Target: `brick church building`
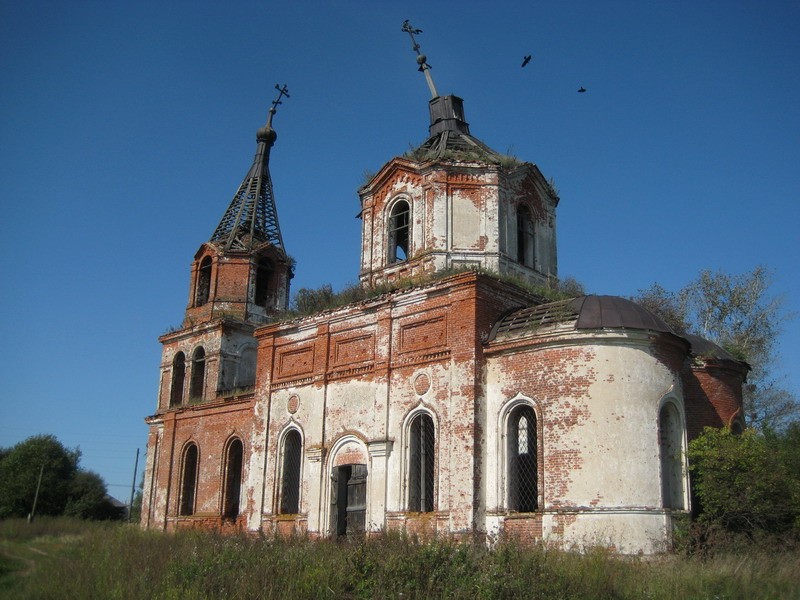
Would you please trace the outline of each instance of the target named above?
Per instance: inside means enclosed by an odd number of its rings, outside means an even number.
[[[741,389],[748,367],[705,340],[675,334],[660,318],[625,298],[591,295],[548,303],[535,292],[557,282],[556,211],[560,198],[536,165],[502,156],[471,135],[460,98],[436,94],[423,54],[417,59],[431,89],[429,138],[418,149],[389,161],[360,191],[362,231],[360,283],[375,294],[348,305],[293,319],[286,313],[293,267],[282,242],[269,170],[269,155],[277,137],[271,124],[284,87],[257,138],[255,160],[210,239],[199,247],[191,264],[188,305],[181,328],[164,335],[157,411],[150,418],[142,520],[143,527],[168,530],[203,526],[220,530],[331,536],[390,530],[467,537],[515,536],[569,547],[600,544],[627,553],[662,551],[669,545],[673,518],[691,509],[685,445],[707,425],[742,428]]]

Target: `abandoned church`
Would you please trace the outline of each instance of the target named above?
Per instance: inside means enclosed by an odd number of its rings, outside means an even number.
[[[624,553],[655,553],[669,546],[674,518],[691,510],[686,444],[706,426],[742,428],[742,386],[748,366],[701,338],[676,335],[662,319],[626,298],[593,295],[548,302],[533,290],[557,286],[556,211],[560,197],[535,165],[500,155],[471,134],[460,97],[437,94],[424,56],[414,47],[431,92],[429,138],[413,151],[389,161],[359,191],[362,234],[359,283],[372,293],[350,304],[295,318],[287,311],[294,266],[282,241],[269,167],[270,153],[277,139],[272,120],[286,88],[281,88],[264,127],[257,131],[255,160],[210,238],[195,252],[189,275],[189,298],[181,328],[161,336],[160,385],[155,413],[146,419],[149,431],[141,526],[169,531],[197,527],[234,531],[331,536],[398,530],[416,534],[488,538],[510,536],[568,547],[603,545]]]

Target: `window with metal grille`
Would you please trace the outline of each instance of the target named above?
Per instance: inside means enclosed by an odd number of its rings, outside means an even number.
[[[223,502],[223,516],[230,519],[235,519],[239,514],[242,477],[243,459],[243,445],[240,439],[234,439],[229,443],[226,454],[225,469],[225,482]]]
[[[512,412],[509,419],[507,436],[508,444],[508,501],[509,509],[521,512],[531,512],[536,510],[538,506],[537,463],[537,442],[536,419],[533,409],[529,406],[520,406]]]
[[[301,438],[298,431],[292,430],[285,435],[283,446],[283,464],[281,490],[280,509],[280,514],[295,514],[299,512],[300,478],[301,456]]]
[[[170,407],[178,406],[183,402],[183,397],[185,374],[185,356],[183,352],[178,352],[173,359],[170,398]]]
[[[205,372],[205,352],[202,347],[198,347],[195,351],[192,358],[192,364],[190,388],[190,399],[194,400],[198,400],[202,399],[204,394]]]
[[[180,516],[188,516],[194,513],[198,468],[198,449],[195,443],[191,443],[185,449],[183,454],[182,467],[181,495],[180,499],[179,512]]]
[[[517,209],[517,262],[531,268],[535,267],[534,238],[534,226],[530,210],[527,206],[519,205]]]
[[[388,236],[389,241],[388,256],[388,263],[401,262],[408,259],[410,236],[410,209],[409,204],[405,201],[401,200],[396,203],[392,209],[389,221]]]
[[[201,306],[207,303],[209,299],[210,291],[211,276],[212,262],[211,258],[207,256],[201,262],[197,277],[195,300],[195,306]]]
[[[435,477],[434,473],[435,457],[435,436],[433,420],[428,414],[420,414],[412,420],[410,430],[409,473],[409,511],[430,512],[434,510],[434,493]]]

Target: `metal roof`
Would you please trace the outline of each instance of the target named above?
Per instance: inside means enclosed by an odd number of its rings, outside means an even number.
[[[588,295],[519,309],[505,316],[496,323],[489,337],[489,342],[497,336],[527,329],[534,329],[556,324],[573,322],[575,329],[629,328],[655,331],[674,334],[671,328],[660,318],[634,302],[617,296],[597,295]]]
[[[283,251],[283,244],[274,197],[269,165],[269,158],[271,149],[278,136],[272,127],[272,120],[282,96],[289,94],[285,87],[276,86],[279,92],[278,98],[272,103],[266,125],[257,131],[257,150],[252,164],[229,206],[209,241],[222,245],[224,250],[249,251],[267,242]]]

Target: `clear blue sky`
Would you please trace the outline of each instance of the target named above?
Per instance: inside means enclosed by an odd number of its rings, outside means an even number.
[[[0,232],[5,243],[0,292],[0,446],[9,446],[33,434],[50,433],[83,452],[82,466],[102,475],[111,494],[127,500],[136,449],[146,446],[145,416],[155,412],[160,358],[158,336],[181,321],[188,297],[189,266],[195,251],[211,235],[253,159],[256,129],[264,124],[276,83],[287,84],[291,95],[278,110],[271,168],[284,243],[298,264],[293,289],[331,283],[336,290],[357,280],[360,227],[357,190],[366,174],[426,139],[428,91],[401,23],[406,19],[425,31],[419,38],[440,93],[462,96],[472,133],[495,149],[537,164],[559,189],[558,240],[560,274],[576,276],[592,293],[630,295],[656,282],[678,290],[704,268],[740,273],[762,264],[775,269],[774,292],[787,295],[787,310],[800,312],[799,239],[800,208],[800,3],[796,1],[578,2],[207,2],[9,1],[0,1],[0,196],[3,208]],[[800,391],[800,325],[794,320],[780,339],[786,385]],[[519,64],[526,53],[534,58],[523,70]]]

